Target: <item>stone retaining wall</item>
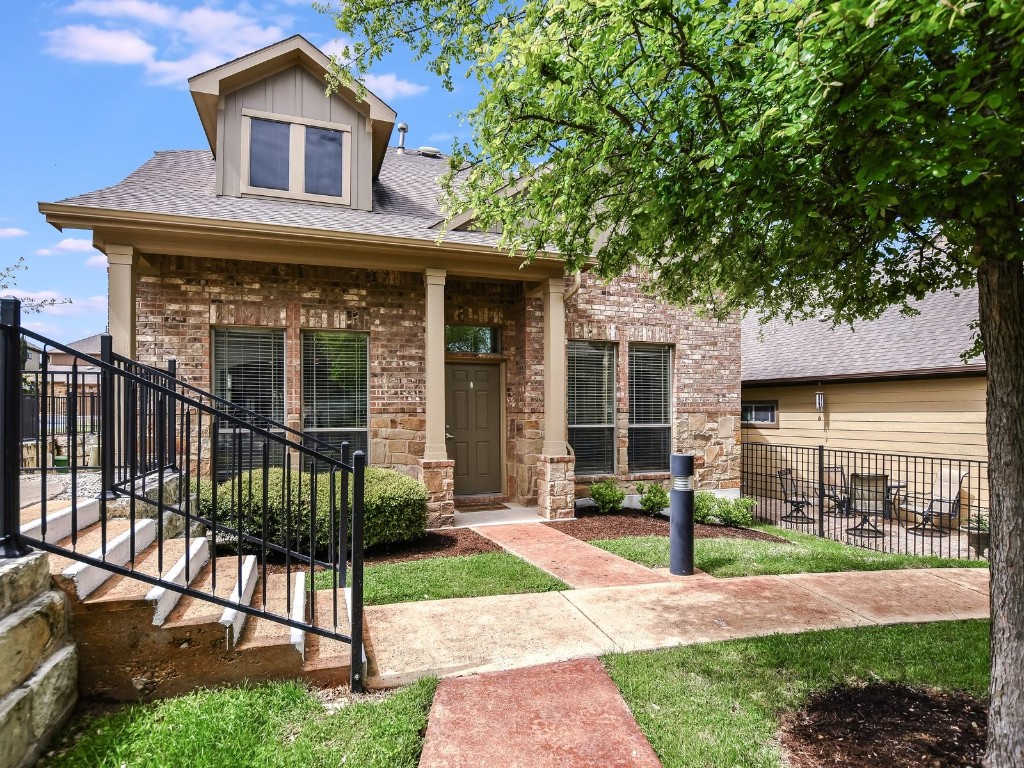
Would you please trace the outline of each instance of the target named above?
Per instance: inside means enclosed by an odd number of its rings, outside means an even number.
[[[0,560],[0,703],[0,767],[23,768],[33,765],[50,740],[71,713],[77,698],[77,651],[68,634],[69,611],[64,593],[51,587],[47,555],[37,552],[15,560]]]

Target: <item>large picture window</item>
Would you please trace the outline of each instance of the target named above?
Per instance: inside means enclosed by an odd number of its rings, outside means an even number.
[[[629,424],[627,457],[630,472],[667,472],[669,468],[669,456],[671,452],[671,348],[667,346],[643,345],[631,345],[629,351]]]
[[[615,436],[614,418],[615,404],[615,351],[613,343],[570,341],[568,347],[568,430],[569,442],[575,455],[575,472],[579,475],[610,474],[614,472]]]
[[[308,331],[302,333],[302,415],[303,431],[320,440],[339,448],[343,442],[349,442],[351,452],[358,450],[367,451],[368,401],[368,338],[366,334],[339,332]]]

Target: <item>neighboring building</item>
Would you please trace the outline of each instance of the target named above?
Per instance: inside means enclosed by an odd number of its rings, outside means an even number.
[[[25,343],[24,348],[22,369],[27,372],[34,372],[40,370],[42,364],[43,350],[34,345]]]
[[[774,320],[762,326],[752,313],[742,323],[742,441],[783,445],[818,446],[845,449],[986,459],[986,369],[983,357],[964,363],[959,356],[973,344],[971,323],[978,318],[977,290],[972,289],[959,292],[938,292],[912,305],[921,313],[910,318],[891,308],[876,320],[858,323],[855,330],[810,320],[788,324]]]
[[[572,516],[576,484],[611,475],[625,482],[666,478],[671,450],[696,452],[700,488],[736,488],[739,484],[739,322],[719,322],[651,300],[633,275],[605,286],[594,275],[569,276],[554,253],[525,264],[498,249],[498,235],[472,230],[472,220],[457,224],[438,241],[444,217],[436,198],[447,161],[435,152],[389,147],[397,113],[369,92],[361,102],[350,90],[324,96],[327,56],[297,36],[191,78],[189,86],[212,150],[161,151],[121,183],[39,208],[55,227],[89,229],[109,262],[109,319],[116,352],[159,366],[175,356],[182,379],[323,439],[368,450],[372,464],[395,467],[423,479],[430,494],[431,523],[444,524],[452,520],[453,493],[539,506],[547,517]]]

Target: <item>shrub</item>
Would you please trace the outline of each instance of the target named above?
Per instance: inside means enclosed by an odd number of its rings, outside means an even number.
[[[638,483],[636,487],[640,497],[639,502],[642,509],[649,514],[654,515],[669,506],[670,501],[668,493],[660,483],[649,483],[651,484]]]
[[[307,554],[315,515],[315,549],[320,556],[329,551],[331,535],[331,472],[315,474],[293,470],[288,477],[282,468],[270,468],[265,479],[263,469],[248,471],[217,486],[217,521],[233,528],[238,525],[240,514],[243,533],[262,537],[264,523],[263,504],[265,482],[267,502],[266,529],[268,539],[282,546],[288,545],[294,550]],[[426,532],[426,488],[412,478],[389,469],[368,467],[365,474],[364,501],[364,546],[399,543],[421,537]],[[213,509],[213,483],[203,481],[198,489],[199,514],[212,519]],[[336,473],[334,483],[334,525],[342,509],[340,473]],[[352,488],[349,484],[349,512],[345,531],[350,533]],[[316,494],[316,505],[310,503],[314,482]],[[247,551],[254,546],[242,546]]]
[[[590,490],[591,497],[596,504],[600,512],[607,514],[620,510],[625,497],[625,492],[619,488],[615,480],[611,478],[591,485]]]
[[[707,491],[696,492],[694,504],[694,519],[696,523],[711,524],[720,524],[730,526],[747,526],[753,524],[753,512],[754,500],[747,498],[729,498],[719,497]]]

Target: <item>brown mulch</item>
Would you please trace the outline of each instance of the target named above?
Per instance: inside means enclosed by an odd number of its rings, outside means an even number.
[[[663,516],[652,516],[642,512],[624,510],[618,513],[606,514],[595,511],[577,510],[577,519],[542,523],[575,538],[585,541],[619,538],[629,536],[669,536],[669,521]],[[694,538],[735,538],[770,541],[781,543],[790,543],[783,539],[752,529],[715,525],[694,524]]]
[[[411,561],[437,557],[451,557],[503,551],[498,545],[467,528],[453,528],[451,529],[439,529],[428,531],[424,537],[405,544],[375,547],[364,551],[364,563],[371,564]]]
[[[780,735],[781,745],[792,768],[864,768],[879,766],[890,768],[964,768],[980,766],[985,750],[988,706],[966,693],[909,687],[890,683],[873,683],[861,686],[843,686],[811,696],[803,709],[784,715]]]

